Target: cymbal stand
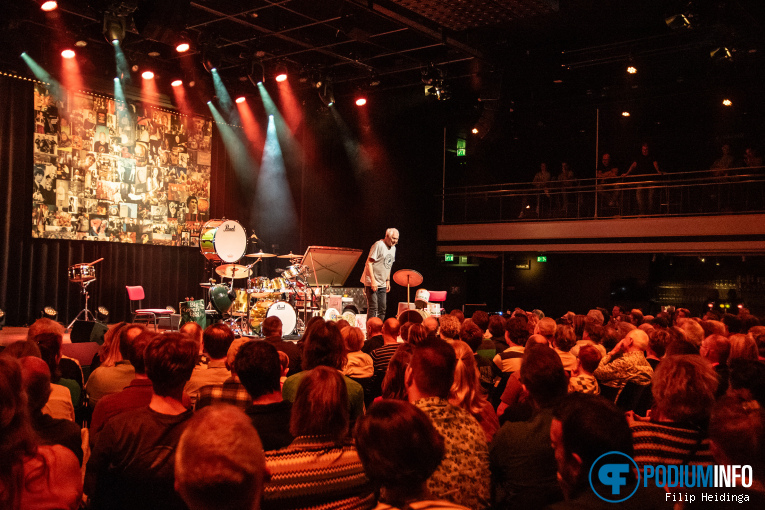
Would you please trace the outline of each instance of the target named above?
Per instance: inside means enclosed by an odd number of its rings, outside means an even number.
[[[78,281],[81,286],[81,294],[85,296],[85,305],[84,309],[80,311],[73,321],[68,325],[67,329],[70,330],[75,322],[84,314],[84,320],[86,321],[90,320],[87,318],[91,317],[94,322],[97,320],[95,315],[89,311],[88,306],[89,294],[87,290],[87,286],[95,280],[95,278],[90,280],[84,281]]]

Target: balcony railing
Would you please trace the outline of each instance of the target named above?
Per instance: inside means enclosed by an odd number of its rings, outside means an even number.
[[[606,218],[649,216],[689,216],[765,212],[765,167],[726,168],[723,173],[712,170],[670,174],[620,177],[609,179],[580,179],[564,181],[552,180],[543,185],[539,183],[514,183],[446,189],[442,197],[442,224]]]

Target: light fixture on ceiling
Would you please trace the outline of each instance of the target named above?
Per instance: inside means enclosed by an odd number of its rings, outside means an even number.
[[[189,37],[185,33],[181,33],[178,37],[175,44],[176,44],[175,48],[178,53],[184,53],[188,51],[191,47],[191,41]]]
[[[57,1],[51,0],[44,0],[46,1],[42,1],[40,7],[42,11],[49,12],[58,9],[58,5]]]
[[[675,30],[680,30],[692,28],[691,20],[693,16],[690,14],[676,14],[665,18],[665,23],[670,29]]]
[[[359,95],[356,97],[355,104],[358,106],[365,106],[367,103],[366,94],[361,94],[363,95]]]
[[[176,79],[171,82],[171,86],[174,87],[179,87],[179,86],[183,85],[183,81],[180,79]]]
[[[252,85],[255,86],[262,84],[264,82],[265,78],[264,68],[262,62],[253,59],[250,65],[250,71],[247,76]]]
[[[246,97],[244,96],[240,96],[236,98],[235,102],[238,104],[244,103],[246,101]]]
[[[118,16],[107,12],[104,14],[103,29],[102,31],[108,42],[113,43],[120,43],[124,40],[126,33],[126,20],[124,16]]]
[[[335,102],[334,89],[332,80],[328,76],[323,82],[323,86],[317,89],[318,94],[320,99],[325,106],[329,107],[333,106]]]
[[[285,82],[288,78],[288,71],[286,65],[283,63],[279,63],[276,68],[276,72],[275,79],[278,82]]]
[[[630,117],[630,112],[625,110],[620,114],[624,117]]]
[[[629,74],[636,74],[637,72],[637,68],[632,64],[631,64],[627,66],[626,71]]]
[[[76,56],[75,51],[69,48],[66,49],[65,49],[61,52],[61,56],[66,59],[71,59],[75,57]]]
[[[710,56],[714,62],[723,62],[732,60],[733,56],[733,52],[729,48],[724,46],[720,46],[711,51],[710,52]]]
[[[723,98],[722,104],[727,107],[732,106],[732,102],[730,99],[726,98],[724,100]]]

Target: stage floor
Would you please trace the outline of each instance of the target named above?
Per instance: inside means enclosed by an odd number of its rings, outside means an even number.
[[[0,331],[0,346],[5,346],[16,341],[22,340],[26,340],[28,329],[28,327],[3,327]],[[71,343],[69,332],[64,332],[63,343]]]

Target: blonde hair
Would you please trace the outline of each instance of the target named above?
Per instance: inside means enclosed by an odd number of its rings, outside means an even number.
[[[120,350],[120,334],[123,328],[127,327],[131,323],[121,322],[110,327],[104,336],[104,342],[98,351],[98,355],[101,362],[99,366],[106,367],[111,367],[115,366],[116,362],[123,360]]]
[[[364,335],[361,329],[357,327],[347,327],[342,329],[341,334],[343,338],[347,352],[353,352],[360,351],[364,343]]]
[[[459,340],[452,341],[456,356],[456,364],[454,374],[454,381],[450,390],[448,401],[452,404],[465,410],[476,416],[480,415],[482,409],[487,401],[479,382],[479,376],[473,352],[468,344]]]

